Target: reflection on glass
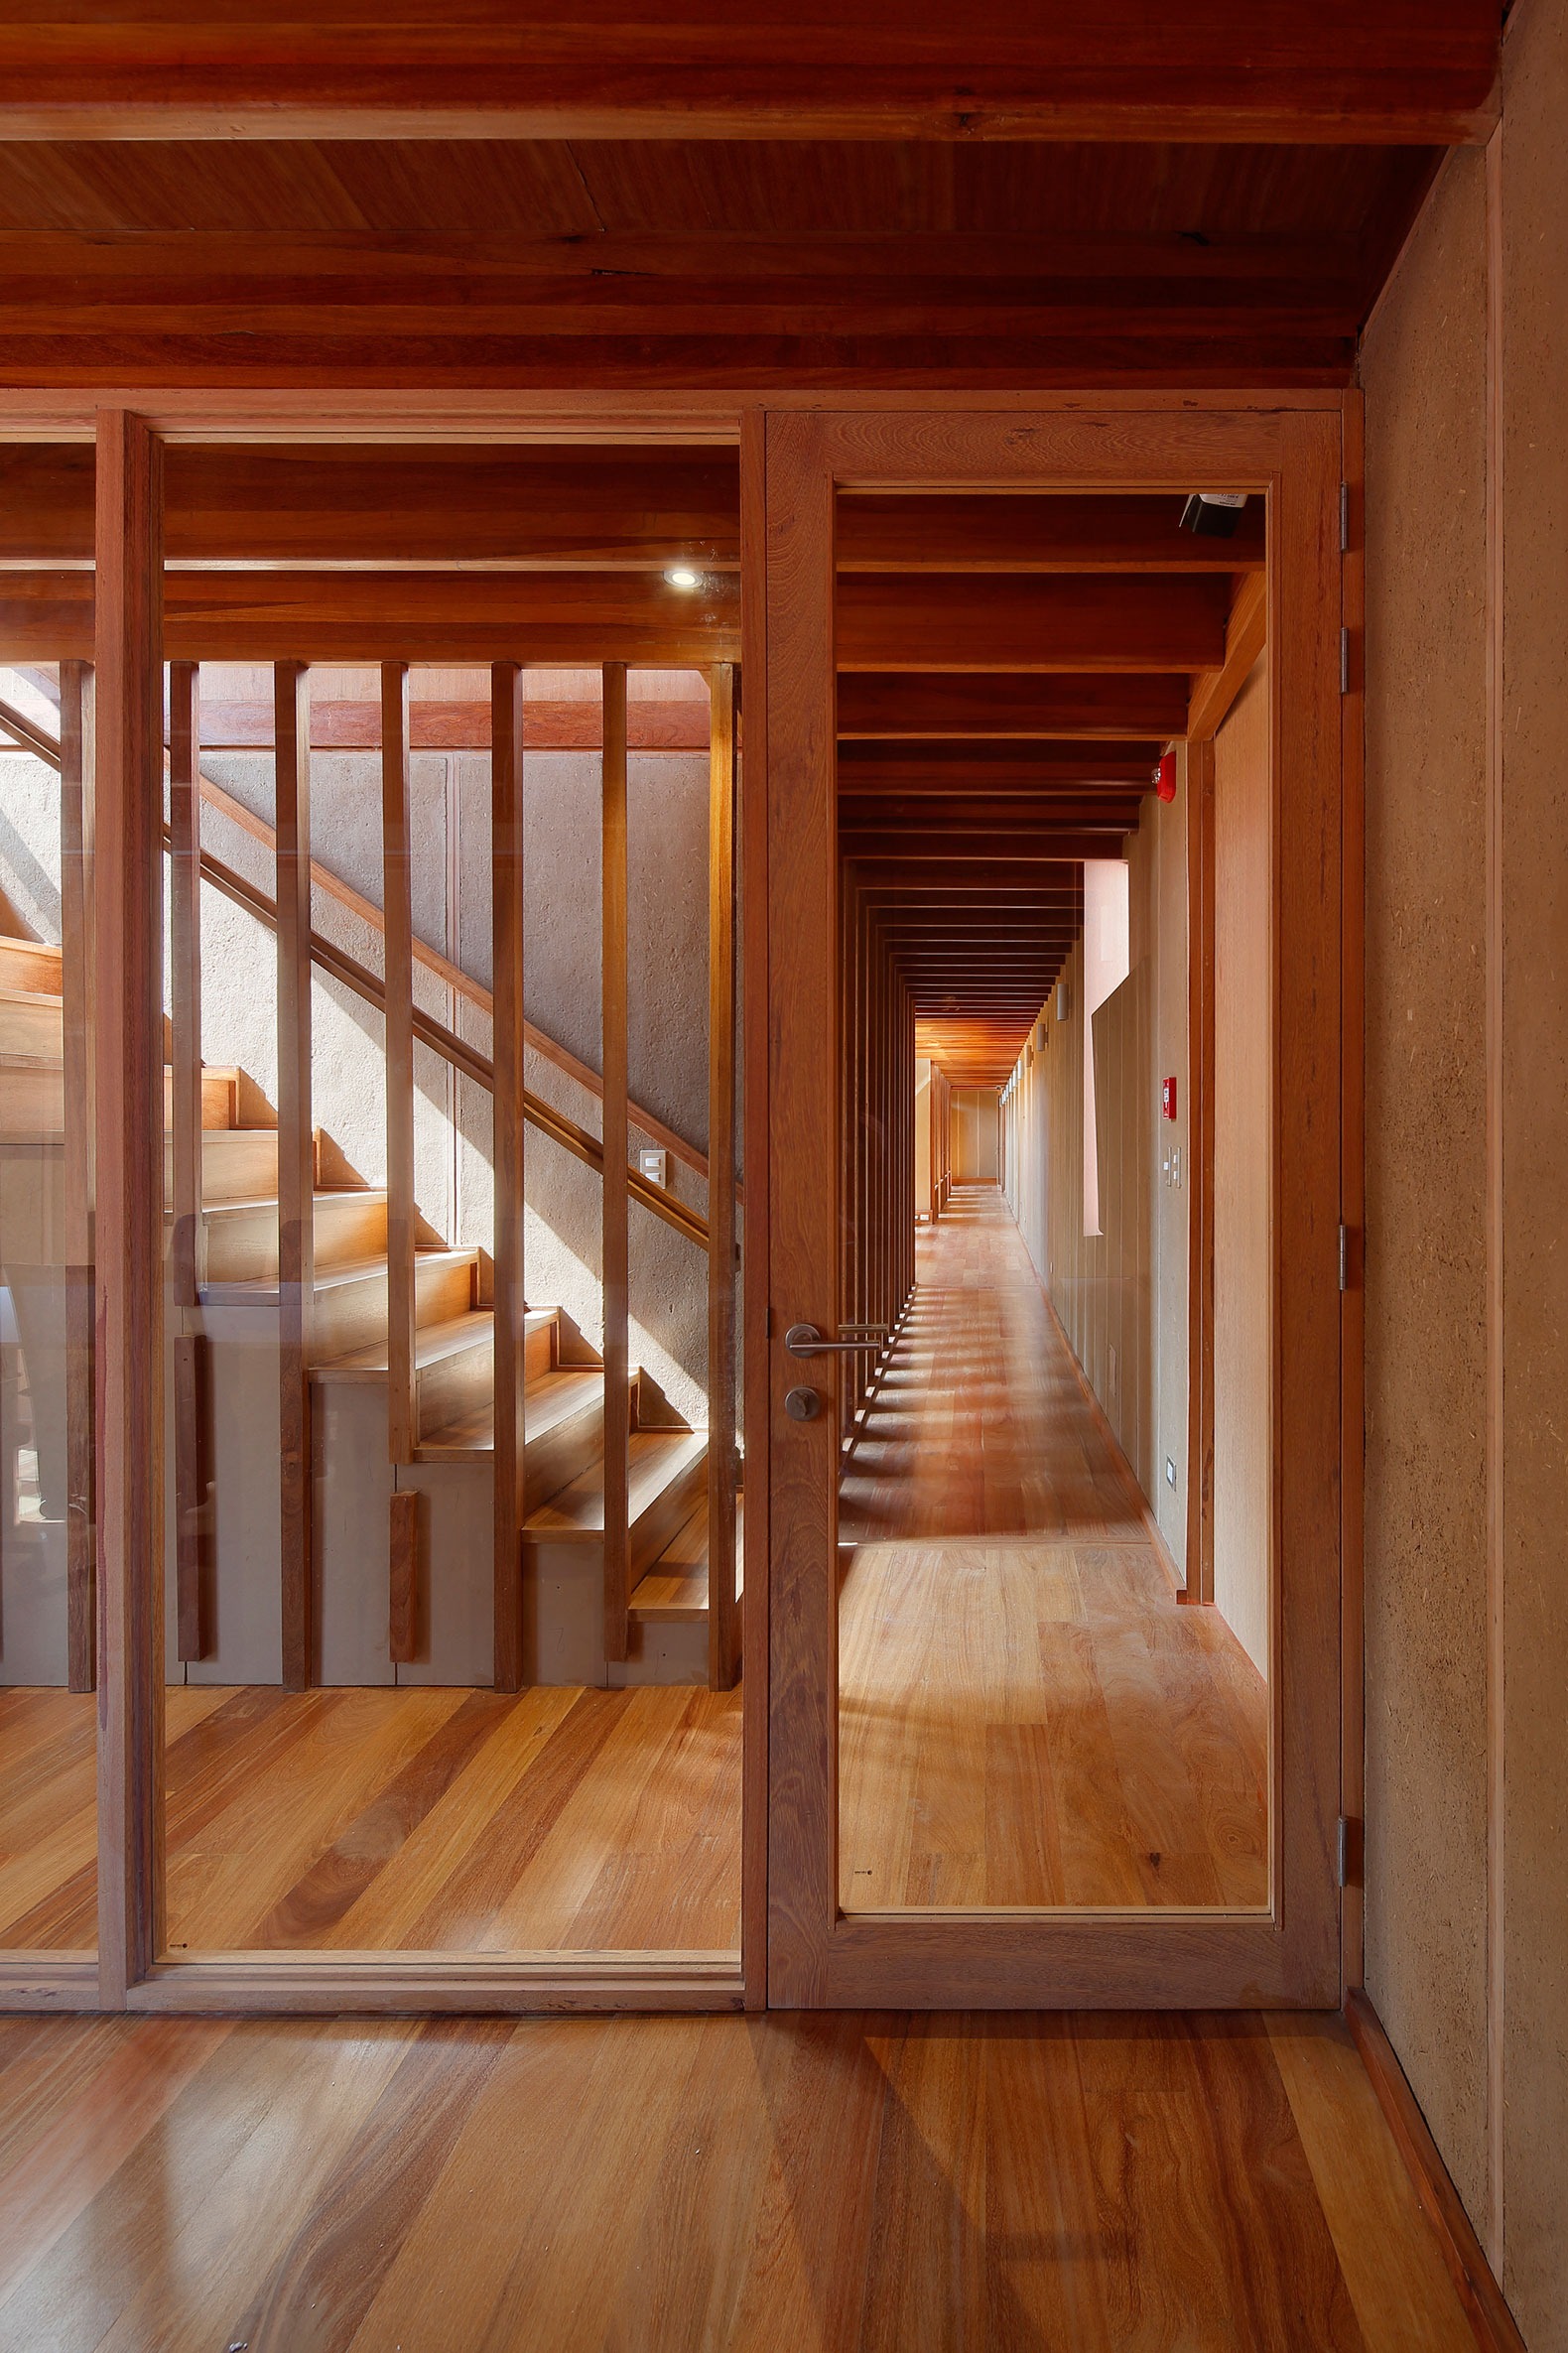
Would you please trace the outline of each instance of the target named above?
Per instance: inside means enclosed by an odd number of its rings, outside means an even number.
[[[1013,678],[1006,735],[998,740],[991,682],[910,677],[899,710],[900,741],[840,743],[845,1247],[841,1326],[887,1334],[846,1393],[847,1445],[840,1487],[840,1901],[846,1910],[959,1907],[1266,1907],[1269,1899],[1268,928],[1266,681],[1260,664],[1216,744],[1215,1405],[1211,1607],[1183,1603],[1200,1516],[1189,1511],[1188,1281],[1194,1243],[1185,752],[1174,802],[1152,789],[1162,745],[1116,718],[1118,651],[1111,634],[1097,681]],[[1011,548],[1096,544],[1096,500],[1017,501],[1005,527],[977,514],[999,498],[940,504],[937,529]],[[1107,543],[1179,547],[1180,498],[1108,501]],[[1150,560],[1150,609],[1164,580],[1192,587]],[[1213,592],[1216,645],[1233,580]],[[1245,563],[1262,562],[1261,530],[1246,529]]]

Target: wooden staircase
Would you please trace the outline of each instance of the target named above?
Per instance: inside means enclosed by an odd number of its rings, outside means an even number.
[[[557,1309],[537,1309],[525,1320],[525,1521],[518,1575],[559,1546],[601,1557],[604,1527],[604,1386],[602,1362]],[[201,1210],[196,1261],[200,1309],[215,1323],[228,1311],[271,1311],[278,1306],[278,1134],[265,1101],[240,1071],[204,1067],[201,1076]],[[630,1613],[635,1652],[643,1627],[686,1626],[702,1637],[689,1645],[692,1669],[663,1679],[701,1680],[694,1663],[707,1655],[707,1438],[678,1419],[636,1369],[630,1373]],[[360,1182],[319,1132],[315,1144],[311,1381],[320,1392],[347,1385],[378,1392],[383,1408],[388,1377],[387,1192]],[[493,1452],[493,1318],[480,1293],[486,1272],[479,1249],[418,1246],[415,1260],[417,1437],[414,1466],[465,1466],[489,1482]],[[61,951],[35,942],[0,937],[0,1141],[64,1144]],[[488,1549],[479,1560],[431,1559],[429,1608],[440,1609],[443,1578],[473,1575],[488,1589],[492,1573]],[[330,1482],[337,1468],[328,1447],[317,1480]],[[166,1071],[166,1126],[172,1081]]]

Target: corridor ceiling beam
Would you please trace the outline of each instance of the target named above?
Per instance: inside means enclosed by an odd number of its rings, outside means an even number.
[[[1043,10],[1019,0],[974,15],[928,0],[899,9],[800,10],[793,0],[766,0],[738,15],[720,0],[629,0],[568,20],[535,4],[499,9],[462,0],[435,18],[418,0],[386,0],[371,14],[356,6],[207,11],[34,0],[29,17],[0,30],[0,138],[256,140],[932,140],[969,144],[988,140],[1457,143],[1484,140],[1496,119],[1501,11],[1483,0],[1395,0],[1372,10],[1361,0],[1226,0],[1176,19],[1152,0],[1108,0],[1095,10]]]
[[[845,674],[838,691],[838,729],[841,740],[859,738],[967,741],[971,740],[1124,739],[1131,735],[1165,739],[1185,733],[1188,706],[1187,686],[1179,675],[1088,675],[1045,677],[1005,673],[970,676],[930,673]]]
[[[836,659],[841,673],[955,673],[1010,671],[1018,674],[1194,672],[1223,664],[1232,586],[1228,577],[1147,579],[1098,575],[1041,577],[1012,574],[994,578],[955,575],[842,577],[838,586]]]

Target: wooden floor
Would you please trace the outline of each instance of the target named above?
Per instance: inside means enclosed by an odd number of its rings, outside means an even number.
[[[11,2353],[1474,2353],[1474,2342],[1356,2054],[1338,2021],[1306,2018],[968,2020],[820,2016],[798,2018],[350,2023],[0,2019],[0,2348]]]
[[[917,1294],[852,1455],[840,1505],[845,1572],[840,1622],[841,1899],[847,1909],[954,1905],[1261,1905],[1267,1902],[1267,1693],[1260,1677],[1216,1610],[1182,1605],[1149,1537],[1128,1471],[1085,1397],[1072,1358],[998,1189],[958,1187],[949,1214],[919,1239]]]
[[[169,1689],[167,1771],[168,1919],[171,1951],[272,1948],[450,1950],[646,1949],[732,1953],[739,1943],[740,1692],[544,1688],[509,1697],[480,1689],[334,1689],[306,1693],[179,1685]],[[94,1943],[94,1703],[91,1697],[38,1690],[0,1692],[0,1948],[84,1949]]]

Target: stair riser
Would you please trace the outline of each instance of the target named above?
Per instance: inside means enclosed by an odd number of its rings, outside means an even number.
[[[278,1269],[278,1226],[276,1205],[262,1204],[252,1209],[218,1213],[207,1218],[207,1280],[212,1283],[275,1280]],[[352,1193],[317,1199],[314,1218],[315,1259],[319,1271],[384,1254],[386,1245],[386,1205],[383,1198]]]
[[[367,1272],[362,1279],[335,1285],[319,1294],[313,1324],[314,1356],[323,1361],[384,1342],[387,1334],[387,1293],[385,1267]],[[469,1309],[472,1281],[471,1262],[461,1260],[423,1265],[416,1259],[416,1321],[421,1326],[447,1321]]]
[[[525,1438],[525,1511],[535,1510],[603,1456],[602,1397],[601,1393],[540,1437]]]
[[[463,1418],[481,1408],[493,1405],[494,1385],[493,1339],[423,1368],[416,1376],[420,1427],[428,1430]]]
[[[639,1579],[651,1568],[687,1521],[704,1494],[707,1480],[707,1455],[699,1455],[679,1477],[663,1490],[655,1502],[641,1513],[630,1531],[630,1586],[633,1592]]]
[[[35,1070],[0,1070],[0,1136],[63,1136],[64,1124],[64,1073],[58,1069],[43,1068]]]
[[[63,1055],[62,1032],[62,1010],[58,1001],[48,998],[12,997],[0,1002],[0,1053],[28,1055],[44,1060],[61,1060]]]
[[[206,1207],[277,1194],[278,1134],[274,1129],[228,1129],[202,1132],[202,1198]],[[165,1165],[166,1205],[173,1201],[173,1140],[166,1138]]]
[[[62,991],[62,953],[59,947],[0,938],[0,987],[57,995]]]

